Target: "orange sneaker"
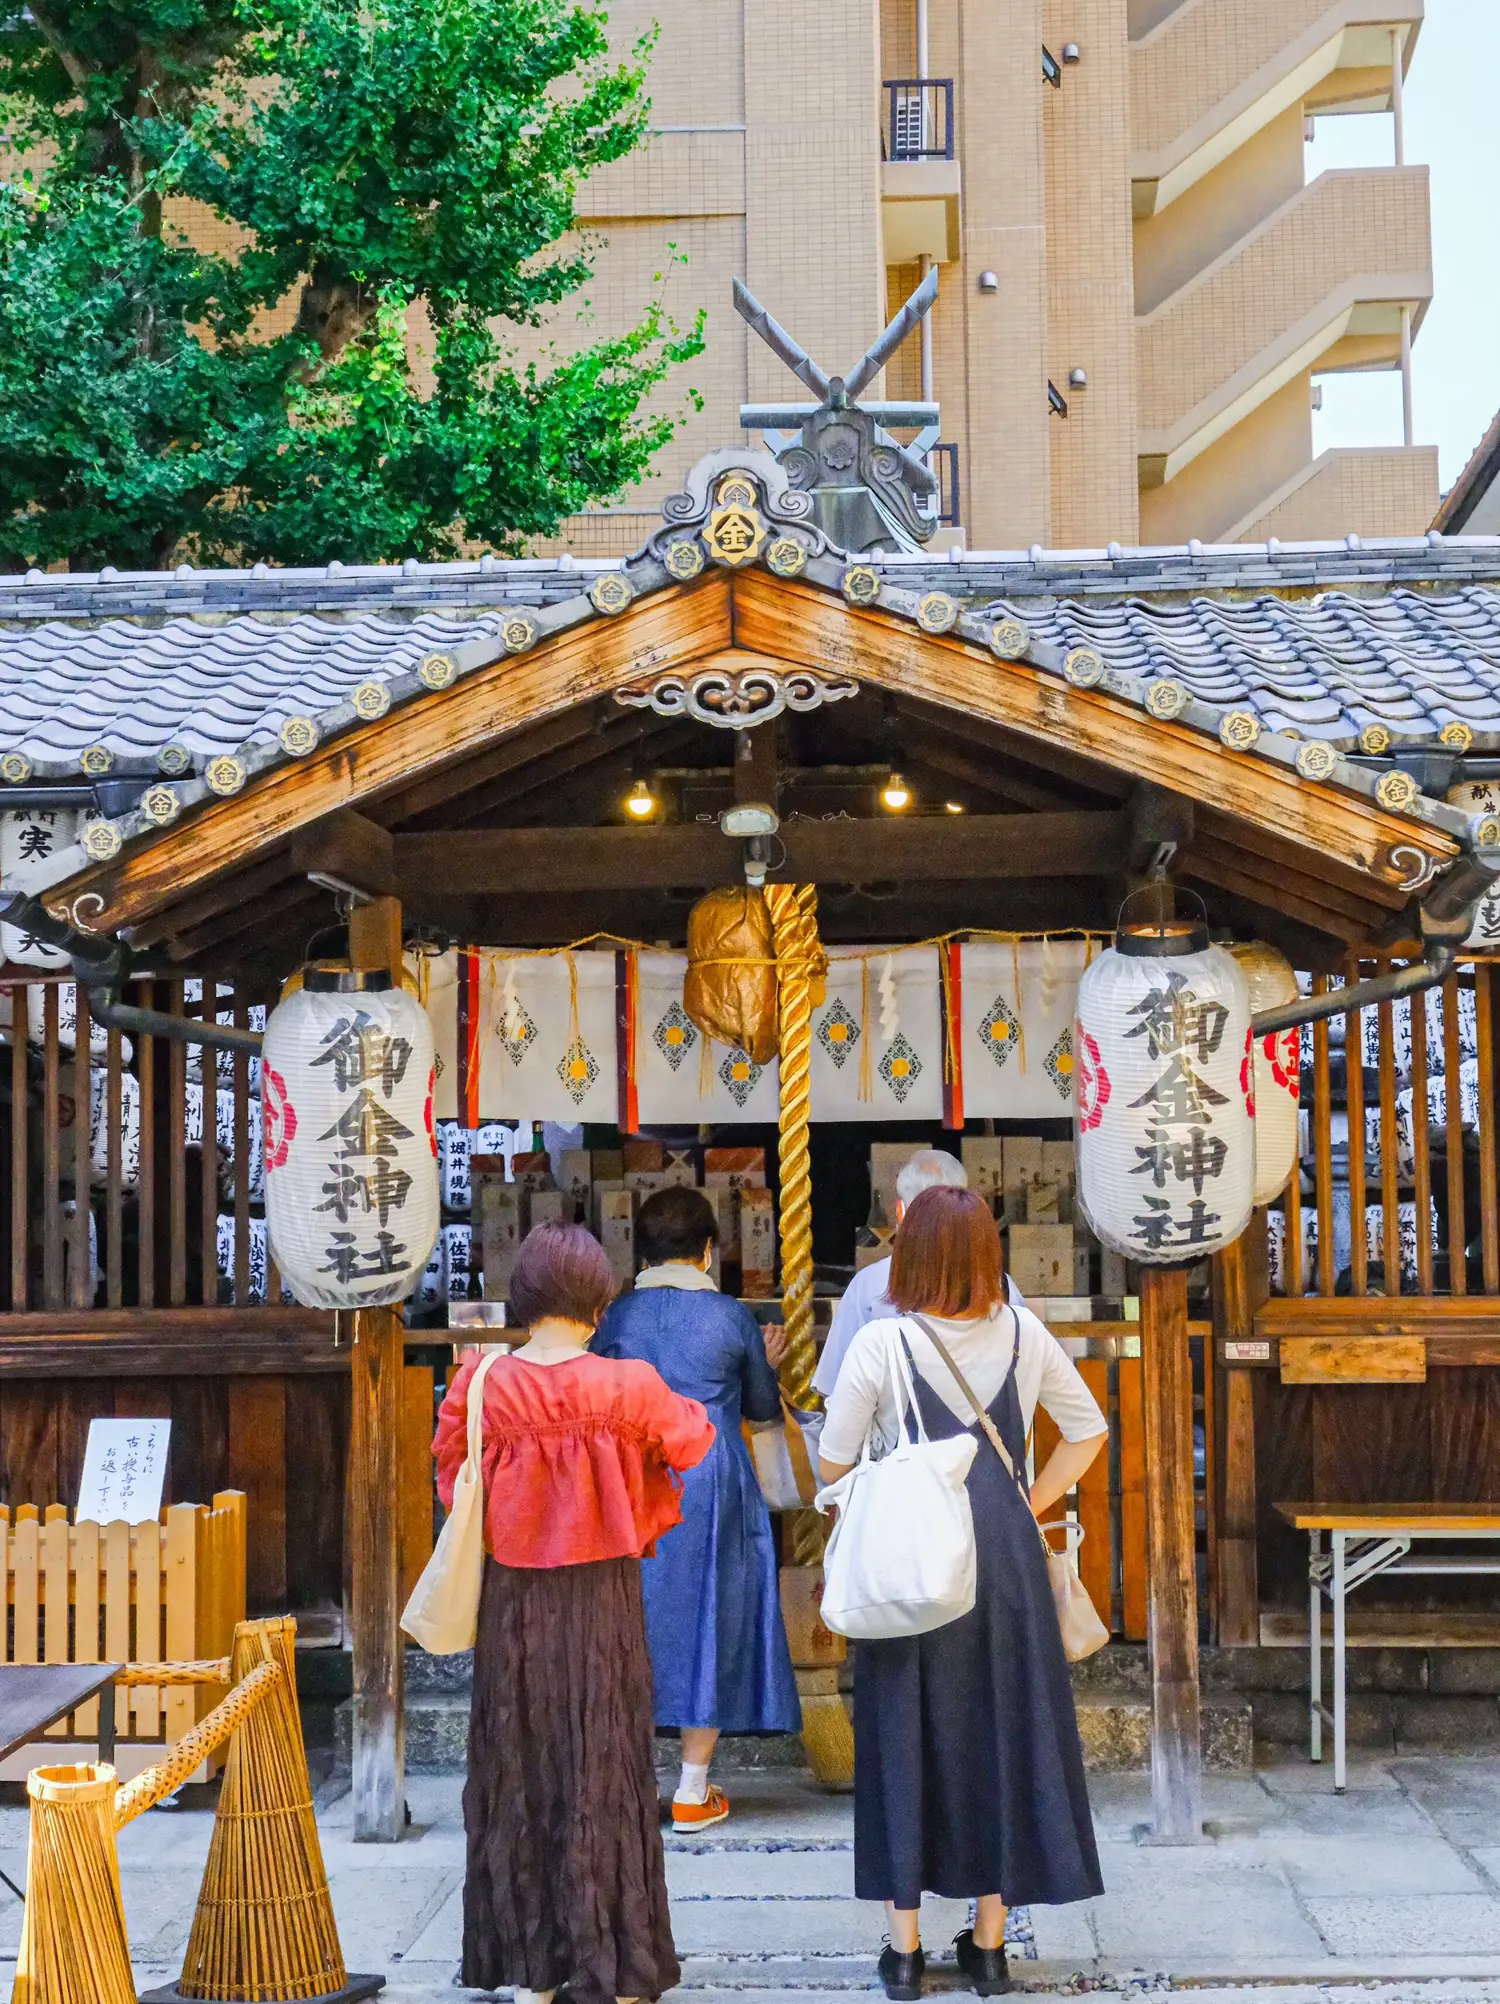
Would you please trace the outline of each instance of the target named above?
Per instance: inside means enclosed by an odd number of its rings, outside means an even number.
[[[699,1830],[725,1819],[729,1813],[729,1804],[725,1795],[710,1783],[705,1800],[701,1803],[683,1802],[674,1798],[672,1805],[673,1829],[679,1832],[689,1832]]]

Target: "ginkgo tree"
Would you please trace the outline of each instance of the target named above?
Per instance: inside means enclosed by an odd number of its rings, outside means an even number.
[[[602,334],[589,319],[590,247],[574,224],[579,181],[645,139],[647,45],[612,56],[603,15],[568,0],[29,0],[0,29],[0,566],[147,567],[178,561],[362,562],[515,547],[641,478],[695,396],[672,372],[701,349],[701,313],[679,327],[667,313],[665,272],[628,331]]]

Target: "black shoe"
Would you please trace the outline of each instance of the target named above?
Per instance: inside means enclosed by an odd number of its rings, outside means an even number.
[[[896,2004],[911,2004],[920,1997],[926,1959],[920,1946],[914,1952],[902,1953],[889,1943],[884,1948],[879,1959],[878,1973],[888,1998]]]
[[[975,1944],[972,1929],[965,1929],[956,1936],[954,1945],[960,1972],[970,1980],[975,1992],[982,1998],[1007,1994],[1012,1988],[1004,1946],[989,1949]]]

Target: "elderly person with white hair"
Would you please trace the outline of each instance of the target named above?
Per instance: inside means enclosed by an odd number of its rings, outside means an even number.
[[[870,1322],[897,1314],[887,1295],[892,1262],[888,1257],[857,1272],[834,1311],[829,1334],[813,1377],[812,1386],[826,1400],[831,1396],[849,1346],[860,1329]],[[899,1172],[896,1185],[898,1226],[910,1204],[926,1189],[938,1187],[967,1188],[967,1174],[961,1161],[946,1151],[928,1148],[916,1151]],[[1006,1276],[1007,1300],[1014,1306],[1024,1306],[1024,1298]]]

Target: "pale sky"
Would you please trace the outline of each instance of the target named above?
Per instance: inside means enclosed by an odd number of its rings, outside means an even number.
[[[1441,487],[1446,491],[1500,407],[1500,0],[1426,0],[1426,17],[1405,84],[1406,162],[1430,166],[1435,295],[1413,346],[1415,442],[1439,446]],[[1323,376],[1323,411],[1313,413],[1315,451],[1337,446],[1401,444],[1402,428],[1400,385],[1396,372]],[[1329,168],[1391,163],[1393,122],[1388,115],[1320,118],[1306,156],[1308,179]]]

